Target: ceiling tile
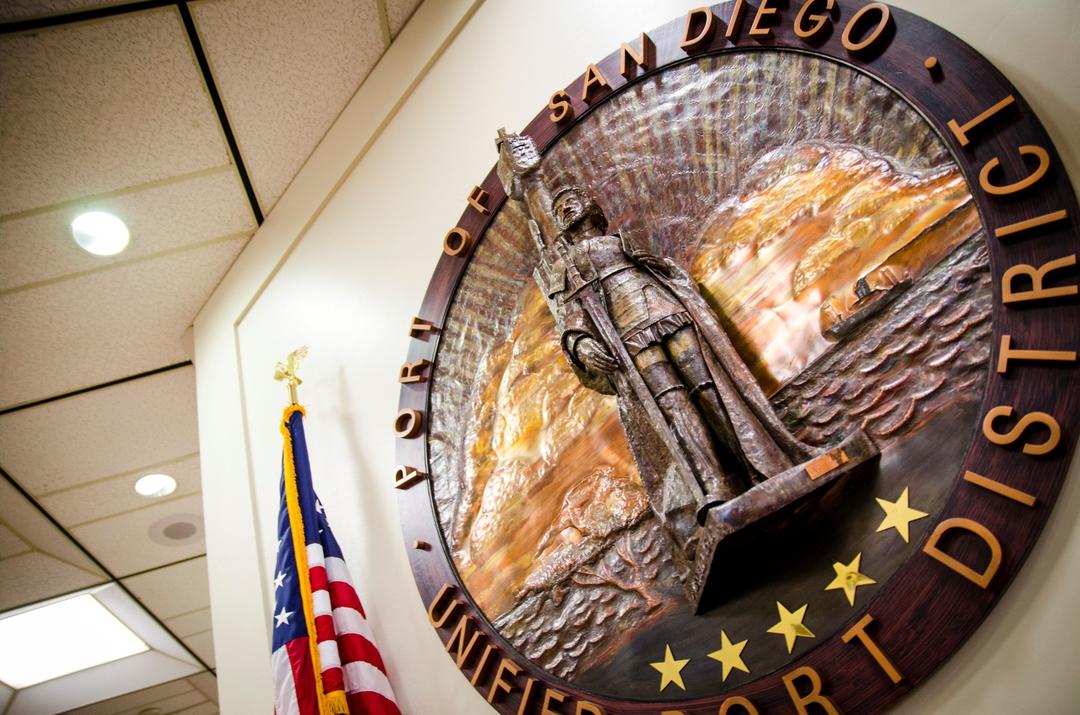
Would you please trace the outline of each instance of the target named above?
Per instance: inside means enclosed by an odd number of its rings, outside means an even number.
[[[202,500],[200,494],[147,507],[139,510],[100,520],[70,529],[71,533],[100,561],[117,576],[135,573],[205,553],[202,520]],[[166,524],[173,522],[195,525],[190,537],[173,543],[161,534]],[[205,604],[197,603],[186,611]],[[157,535],[157,540],[147,535]]]
[[[5,480],[0,480],[0,524],[15,538],[5,537],[14,552],[3,551],[4,558],[0,561],[0,611],[105,582],[108,578],[69,538]]]
[[[203,557],[122,580],[123,584],[130,589],[139,600],[159,618],[164,620],[209,607],[209,590],[205,556]]]
[[[208,703],[204,703],[204,704],[170,712],[170,715],[216,715],[219,711],[216,704]]]
[[[179,460],[156,465],[123,475],[94,481],[88,484],[69,487],[61,491],[36,496],[38,501],[63,525],[70,528],[91,521],[168,502],[200,492],[201,486],[199,459],[197,454]],[[177,481],[176,491],[170,496],[162,498],[150,498],[139,495],[134,489],[135,482],[147,473],[166,473]]]
[[[0,5],[0,20],[6,21],[10,20],[55,15],[104,6],[120,4],[126,0],[4,0]]]
[[[107,582],[107,577],[98,575],[42,552],[35,551],[0,560],[0,572],[3,576],[0,580],[0,612]]]
[[[212,632],[206,632],[182,639],[184,643],[212,668],[216,667],[215,664],[212,637]]]
[[[117,715],[131,711],[137,712],[141,709],[170,703],[175,699],[185,699],[190,702],[193,696],[201,697],[201,695],[187,679],[181,679],[140,690],[86,706],[67,711],[66,715]],[[163,708],[165,712],[171,712],[172,708]]]
[[[224,243],[213,244],[40,287],[0,296],[0,338],[5,348],[0,354],[0,373],[8,376],[0,386],[0,406],[9,406],[112,380],[187,360],[180,338],[247,240],[238,238]]]
[[[3,127],[0,137],[0,216],[227,164],[229,159],[217,119],[176,9],[171,7],[0,38],[0,60],[6,69],[0,75],[0,105],[5,107]]]
[[[208,173],[134,192],[106,198],[88,200],[17,218],[0,221],[0,261],[5,267],[0,276],[0,293],[20,286],[73,274],[104,270],[118,263],[125,264],[157,254],[254,231],[256,227],[246,195],[234,167],[227,166]],[[76,216],[87,210],[107,211],[123,219],[131,233],[131,243],[120,255],[110,257],[95,256],[79,248],[72,238],[70,224]]]
[[[0,524],[0,559],[7,558],[19,554],[29,552],[32,548],[28,542],[23,540],[20,536],[4,524]]]
[[[209,606],[202,609],[178,616],[173,618],[165,619],[166,626],[177,636],[183,638],[203,633],[211,630],[211,616]]]
[[[192,5],[192,11],[237,140],[264,212],[268,213],[342,109],[384,51],[375,0],[314,0],[300,4],[291,0],[209,0]]]
[[[194,367],[185,367],[0,416],[0,452],[5,470],[32,494],[40,494],[134,470],[172,458],[187,457],[198,450]]]
[[[201,692],[192,687],[187,692],[156,701],[149,704],[161,709],[161,715],[168,713],[172,715],[189,712],[193,709],[209,704],[216,709],[205,697]],[[137,707],[113,711],[118,715],[129,713],[138,715],[146,706],[137,706]]]
[[[421,0],[386,0],[386,6],[390,29],[392,38],[397,36],[397,35],[420,4]]]
[[[211,673],[205,672],[187,678],[188,682],[205,695],[210,702],[218,703],[217,677]]]

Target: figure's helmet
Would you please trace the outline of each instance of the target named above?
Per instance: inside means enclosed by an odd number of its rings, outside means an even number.
[[[601,231],[607,231],[608,221],[602,210],[595,200],[584,190],[576,186],[564,187],[556,192],[552,199],[552,211],[555,218],[556,224],[560,231],[566,232],[586,219],[591,217]]]

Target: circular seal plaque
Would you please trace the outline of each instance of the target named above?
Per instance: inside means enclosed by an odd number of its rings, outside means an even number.
[[[781,9],[738,2],[699,9],[624,44],[568,86],[521,132],[493,131],[493,172],[470,193],[412,327],[396,424],[401,521],[421,596],[451,658],[495,709],[504,713],[867,713],[881,711],[923,680],[970,635],[1007,586],[1035,542],[1062,485],[1076,436],[1075,348],[1080,343],[1074,193],[1046,132],[1014,87],[968,45],[923,19],[878,3],[812,0]]]

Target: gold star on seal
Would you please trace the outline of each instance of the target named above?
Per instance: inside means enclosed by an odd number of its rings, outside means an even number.
[[[843,589],[850,605],[854,606],[857,587],[876,583],[877,581],[859,572],[861,556],[861,551],[848,565],[837,562],[833,565],[836,576],[830,584],[826,586],[825,590]]]
[[[674,658],[670,646],[667,644],[664,661],[650,664],[652,668],[660,672],[662,676],[661,682],[659,690],[662,692],[669,684],[673,683],[681,689],[685,690],[685,686],[681,676],[681,671],[691,659],[684,659],[678,660]]]
[[[782,603],[776,602],[781,621],[769,628],[767,632],[784,636],[788,651],[791,654],[797,637],[814,638],[814,635],[802,622],[809,604],[805,604],[793,612],[788,611]]]
[[[909,524],[913,521],[926,517],[927,513],[911,508],[908,503],[909,491],[906,487],[896,502],[890,502],[881,498],[877,498],[877,502],[885,512],[885,517],[877,529],[877,532],[885,531],[891,528],[895,528],[905,542],[909,542]]]
[[[746,666],[742,659],[741,654],[748,641],[744,640],[738,643],[733,644],[722,629],[721,634],[721,649],[708,654],[709,658],[719,661],[722,665],[722,682],[726,680],[731,671],[735,669],[748,673],[750,672]]]

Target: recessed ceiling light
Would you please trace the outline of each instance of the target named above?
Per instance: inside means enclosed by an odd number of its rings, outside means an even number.
[[[23,612],[0,620],[0,681],[14,689],[24,688],[75,672],[147,651],[150,647],[89,593],[78,596]]]
[[[82,213],[73,220],[71,226],[75,241],[85,250],[95,255],[108,256],[117,254],[124,250],[128,244],[130,235],[127,227],[122,220],[111,214],[99,211]]]
[[[136,482],[134,487],[136,492],[141,495],[147,497],[164,497],[174,492],[177,485],[175,479],[168,475],[158,473],[156,474],[149,474],[142,477]]]

